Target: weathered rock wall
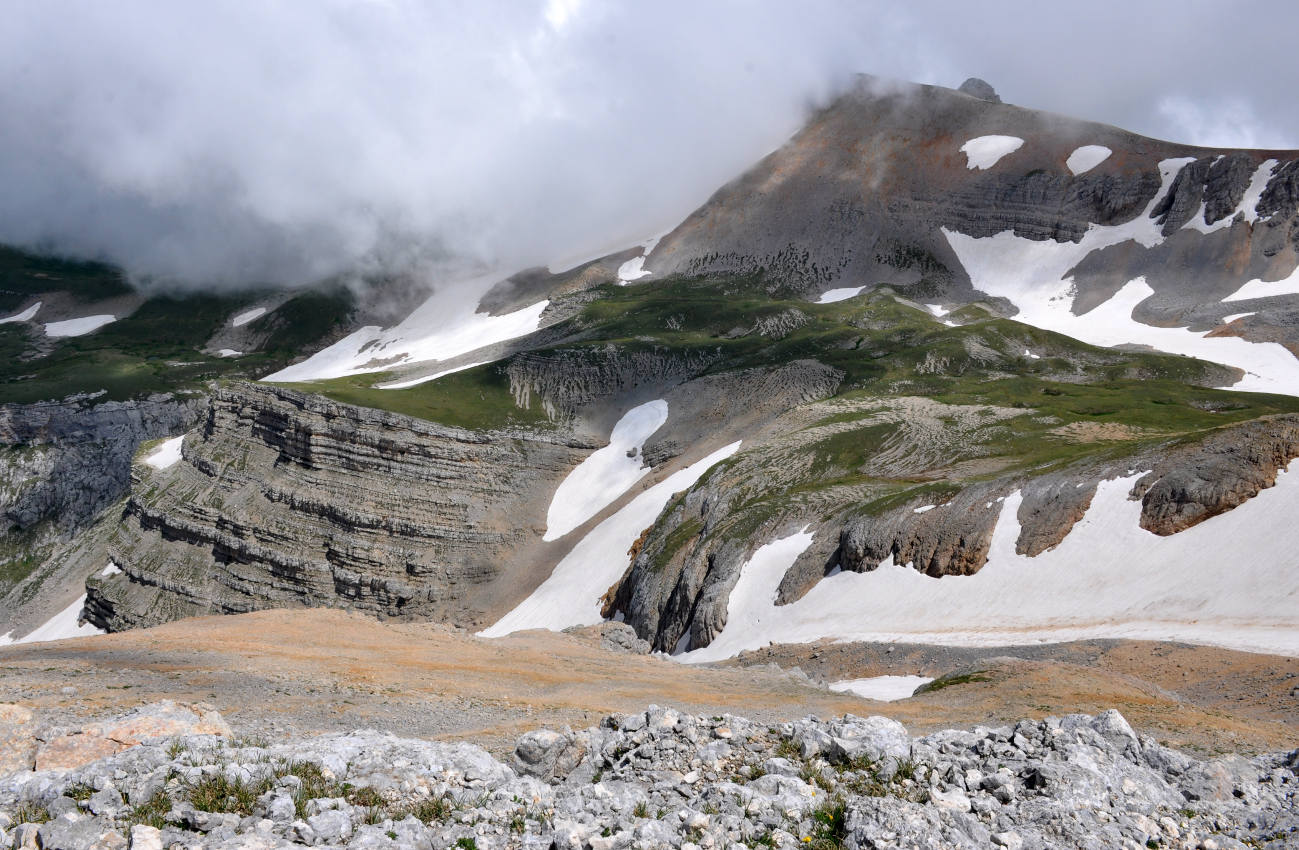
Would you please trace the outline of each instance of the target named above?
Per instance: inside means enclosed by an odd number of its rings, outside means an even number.
[[[201,427],[185,439],[182,461],[159,473],[139,466],[123,522],[109,546],[122,574],[91,578],[86,612],[91,621],[109,631],[150,625],[184,616],[298,606],[350,607],[382,615],[477,624],[502,584],[511,581],[511,554],[542,527],[550,492],[590,448],[549,432],[470,432],[384,412],[348,406],[287,389],[243,384],[216,391]]]

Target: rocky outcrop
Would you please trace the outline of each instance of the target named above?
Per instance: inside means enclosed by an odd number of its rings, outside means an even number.
[[[992,85],[980,78],[970,77],[961,84],[957,90],[965,94],[993,103],[1001,103],[1002,101]]]
[[[1024,848],[1167,847],[1176,850],[1288,846],[1298,834],[1299,751],[1198,759],[1137,733],[1117,711],[1015,722],[1014,726],[940,731],[914,739],[900,723],[884,717],[807,718],[774,726],[731,715],[700,717],[653,705],[641,713],[606,716],[599,726],[576,731],[532,730],[522,736],[505,764],[474,743],[413,740],[369,730],[256,745],[192,734],[151,742],[74,770],[0,777],[0,841],[12,830],[14,847],[94,848],[130,847],[373,847],[592,848],[800,847]]]
[[[1213,435],[1189,448],[1171,454],[1134,485],[1131,496],[1142,500],[1141,527],[1160,535],[1174,534],[1240,505],[1275,483],[1278,472],[1299,455],[1299,416],[1284,416],[1245,424]]]
[[[197,422],[205,405],[204,398],[160,395],[137,401],[96,403],[93,398],[79,398],[22,405],[0,404],[0,446],[9,450],[0,455],[0,479],[5,479],[0,509],[6,527],[24,530],[48,519],[67,533],[85,527],[106,507],[124,497],[129,489],[132,458],[142,442],[179,434]]]
[[[983,464],[961,467],[959,447],[977,456],[984,428],[998,429],[998,417],[1014,416],[1013,410],[959,408],[921,399],[893,401],[842,434],[862,441],[879,440],[854,471],[868,481],[821,491],[817,499],[800,484],[816,466],[817,448],[836,436],[836,424],[792,430],[788,420],[765,441],[757,443],[674,501],[645,536],[626,575],[609,596],[606,616],[618,613],[659,651],[707,646],[727,626],[729,597],[745,564],[760,545],[804,529],[813,533],[813,541],[781,578],[776,604],[793,603],[834,570],[865,572],[888,562],[909,567],[934,578],[974,574],[985,565],[1006,497],[1019,491],[1017,553],[1033,557],[1060,544],[1090,507],[1098,482],[1142,469],[1153,470],[1135,484],[1130,498],[1142,500],[1141,527],[1168,535],[1238,506],[1274,482],[1278,471],[1299,454],[1299,416],[1276,416],[1225,427],[1180,443],[1154,443],[1078,461],[1050,473],[1011,469],[993,475]],[[846,416],[844,406],[832,401],[799,412],[826,423]],[[937,481],[928,492],[900,491],[890,482],[927,478]],[[833,479],[839,470],[829,467],[820,473]],[[978,477],[963,481],[966,468]]]
[[[591,446],[573,442],[560,432],[471,432],[394,414],[354,407],[282,388],[244,384],[221,389],[214,393],[202,426],[185,439],[182,461],[161,472],[139,467],[123,521],[108,546],[121,574],[93,577],[88,584],[87,618],[112,632],[198,614],[240,612],[274,607],[317,606],[347,607],[387,616],[444,620],[474,626],[498,596],[519,593],[510,583],[528,583],[526,558],[515,558],[521,542],[535,542],[551,492]]]

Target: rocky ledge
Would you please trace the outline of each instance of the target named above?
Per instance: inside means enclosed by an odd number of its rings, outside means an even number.
[[[1234,756],[1201,761],[1136,733],[1118,712],[1021,721],[1013,727],[949,730],[913,739],[899,723],[883,717],[808,718],[770,728],[735,716],[696,717],[653,705],[641,714],[607,716],[599,726],[578,732],[533,731],[523,736],[505,764],[474,744],[401,739],[378,731],[360,731],[277,744],[234,740],[222,733],[156,737],[73,770],[18,771],[0,779],[0,843],[17,848],[273,848],[299,845],[359,848],[728,848],[754,847],[873,848],[1228,848],[1293,846],[1298,837],[1299,750],[1247,759]],[[218,718],[203,718],[220,733]]]

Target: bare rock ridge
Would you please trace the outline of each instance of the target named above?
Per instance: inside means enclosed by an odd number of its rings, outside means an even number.
[[[1002,103],[1001,99],[992,86],[982,79],[975,77],[970,77],[958,87],[958,91],[992,103]]]
[[[215,392],[203,426],[186,438],[182,461],[160,473],[137,467],[139,479],[109,550],[122,573],[91,578],[85,615],[102,629],[119,630],[197,614],[241,612],[271,607],[346,606],[381,615],[475,623],[512,553],[544,526],[544,506],[534,495],[551,492],[585,452],[554,433],[475,433],[374,410],[349,406],[283,388],[241,384]]]

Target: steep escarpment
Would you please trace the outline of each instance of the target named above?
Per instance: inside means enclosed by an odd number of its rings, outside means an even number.
[[[90,621],[110,631],[153,624],[188,615],[310,605],[350,607],[383,615],[475,624],[511,573],[516,548],[544,525],[545,498],[587,449],[552,432],[474,433],[393,414],[344,405],[282,388],[236,385],[216,391],[201,427],[185,438],[182,461],[161,472],[140,468],[122,523],[108,547],[122,573],[91,579],[86,611]]]

